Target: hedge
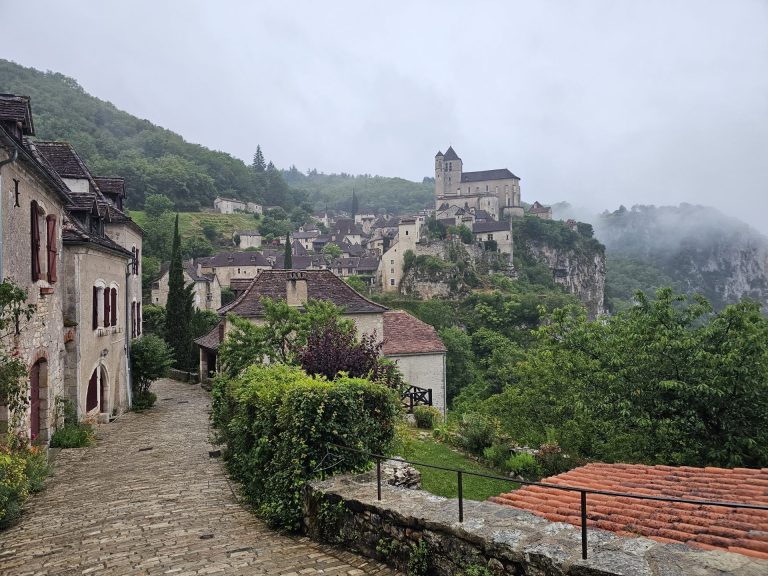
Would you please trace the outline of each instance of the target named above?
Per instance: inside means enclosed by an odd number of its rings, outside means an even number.
[[[305,481],[327,475],[358,470],[367,465],[368,459],[363,456],[330,447],[328,443],[335,443],[375,453],[385,453],[391,448],[399,406],[397,396],[393,391],[364,379],[343,376],[331,381],[309,376],[298,368],[277,363],[273,365],[252,365],[236,378],[216,377],[212,392],[212,421],[219,434],[219,440],[226,444],[223,454],[229,471],[234,479],[242,484],[243,493],[269,526],[296,531],[302,526],[301,489]]]

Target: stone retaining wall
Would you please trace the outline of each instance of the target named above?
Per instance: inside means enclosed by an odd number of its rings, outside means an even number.
[[[375,474],[340,477],[308,483],[304,490],[305,529],[311,537],[332,542],[384,561],[405,571],[412,556],[427,559],[429,575],[462,575],[469,566],[486,568],[489,574],[511,574],[529,576],[709,576],[720,575],[763,576],[768,573],[768,562],[732,553],[700,550],[681,544],[664,544],[645,538],[627,538],[597,529],[590,529],[588,540],[588,560],[581,560],[581,529],[568,524],[551,522],[527,512],[486,502],[464,501],[464,523],[458,523],[458,502],[421,491],[382,485],[382,501],[377,501]]]
[[[183,371],[175,369],[169,369],[168,377],[171,379],[183,382],[189,382],[198,383],[198,374],[195,372],[191,372]]]

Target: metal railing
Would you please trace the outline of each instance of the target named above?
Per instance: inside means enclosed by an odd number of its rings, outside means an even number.
[[[458,516],[459,522],[464,522],[463,489],[463,476],[468,475],[511,483],[580,493],[581,538],[582,552],[582,559],[587,560],[587,537],[588,533],[587,518],[587,498],[588,494],[656,501],[732,508],[768,511],[768,505],[751,504],[732,502],[711,501],[646,495],[585,488],[581,487],[520,480],[430,464],[390,457],[333,443],[328,444],[333,447],[363,455],[375,460],[376,464],[377,488],[377,500],[381,501],[381,463],[385,461],[396,461],[417,466],[421,466],[457,474],[458,502]]]

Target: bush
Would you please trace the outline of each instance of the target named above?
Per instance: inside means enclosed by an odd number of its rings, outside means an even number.
[[[497,435],[499,427],[497,422],[491,418],[479,413],[464,414],[459,425],[459,440],[463,448],[474,454],[482,455],[485,448],[492,446]]]
[[[305,482],[323,475],[358,470],[368,463],[367,457],[328,446],[335,443],[374,453],[387,453],[393,441],[399,406],[397,394],[386,388],[363,379],[341,376],[333,381],[309,376],[299,368],[278,364],[250,366],[235,377],[217,376],[212,392],[212,421],[226,447],[224,455],[230,474],[243,486],[243,493],[270,526],[292,530],[300,529],[302,516],[300,491]]]
[[[93,430],[90,424],[83,422],[72,424],[66,424],[55,431],[51,438],[50,446],[54,448],[80,448],[88,446],[92,443],[94,436]]]
[[[551,476],[563,473],[576,467],[583,465],[584,462],[580,459],[573,458],[567,455],[563,454],[562,450],[558,444],[554,442],[550,442],[541,445],[536,457],[541,467],[543,476]]]
[[[521,452],[508,459],[506,463],[506,468],[515,475],[527,480],[538,480],[542,475],[542,469],[539,463],[535,457],[529,453]]]
[[[488,447],[483,450],[483,457],[495,467],[501,469],[505,468],[505,465],[510,456],[510,448],[507,444],[494,443],[492,446]]]
[[[25,466],[25,475],[27,479],[28,488],[29,492],[33,493],[40,492],[44,487],[46,478],[50,472],[50,468],[48,464],[47,452],[36,446],[31,446],[27,452]]]
[[[156,400],[156,396],[153,392],[145,391],[146,392],[141,392],[134,395],[132,401],[132,409],[135,411],[142,411],[150,408],[155,405]]]
[[[157,379],[166,376],[170,367],[173,363],[173,357],[169,346],[163,339],[153,334],[147,334],[141,338],[134,340],[131,346],[131,371],[134,408],[137,402],[145,407],[151,406],[154,401],[154,394],[149,394],[149,389],[152,382]],[[145,404],[151,400],[148,406]]]
[[[441,422],[442,418],[442,414],[437,408],[430,406],[418,406],[413,409],[413,413],[417,427],[423,429],[433,429],[437,423]]]
[[[26,462],[22,455],[12,452],[8,453],[0,452],[0,527],[6,527],[13,523],[21,513],[22,506],[28,495],[28,485],[25,473]]]

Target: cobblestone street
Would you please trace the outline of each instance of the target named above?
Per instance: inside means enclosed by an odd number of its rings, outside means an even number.
[[[235,499],[219,459],[208,457],[208,394],[197,386],[163,379],[152,387],[158,398],[156,407],[145,413],[128,413],[112,424],[97,427],[98,443],[86,449],[60,451],[45,491],[30,498],[20,523],[0,534],[0,573],[6,576],[42,574],[270,574],[293,575],[332,574],[336,575],[395,574],[392,570],[374,561],[315,543],[303,537],[284,536],[271,531]]]

